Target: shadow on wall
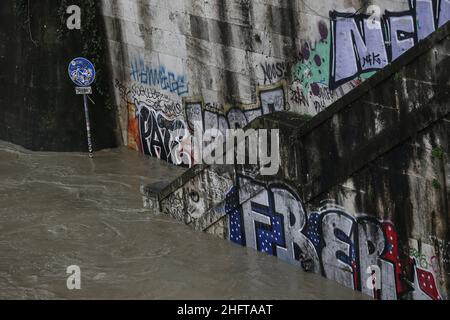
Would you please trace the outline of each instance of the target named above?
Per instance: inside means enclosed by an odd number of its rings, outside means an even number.
[[[2,0],[0,4],[0,61],[2,68],[0,75],[0,139],[15,143],[32,150],[61,151],[87,151],[86,134],[82,96],[75,96],[75,89],[67,73],[68,64],[75,57],[82,56],[84,41],[80,30],[66,30],[64,14],[69,5],[65,6],[63,2],[58,5],[53,1],[24,1]],[[117,147],[115,113],[114,108],[108,108],[106,98],[100,94],[98,89],[95,85],[93,99],[97,104],[90,109],[94,144],[95,149]],[[97,22],[95,32],[100,38],[103,33],[102,24]],[[91,11],[92,19],[102,20],[97,11]],[[109,76],[104,71],[103,80],[108,88]],[[107,70],[100,63],[95,66],[101,70]],[[77,4],[79,0],[74,0],[69,4]]]

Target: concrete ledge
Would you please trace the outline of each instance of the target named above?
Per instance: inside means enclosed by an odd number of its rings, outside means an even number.
[[[163,181],[159,181],[154,183],[143,185],[141,186],[140,191],[143,197],[143,202],[144,208],[150,210],[154,214],[161,214],[159,205],[160,199],[159,195],[164,188],[166,188],[169,183]]]

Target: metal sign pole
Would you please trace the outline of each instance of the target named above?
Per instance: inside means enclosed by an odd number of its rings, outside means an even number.
[[[93,158],[93,149],[91,131],[91,127],[89,115],[88,100],[88,94],[92,94],[92,87],[90,87],[95,80],[96,74],[94,65],[88,60],[84,58],[80,57],[74,59],[69,63],[68,70],[69,77],[76,86],[75,90],[77,95],[83,95],[85,116],[86,123],[87,137],[89,156],[91,158]]]
[[[88,102],[88,98],[86,94],[83,94],[84,104],[85,117],[86,121],[87,137],[88,144],[89,156],[91,158],[93,158],[93,151],[91,134],[90,123],[89,115]]]

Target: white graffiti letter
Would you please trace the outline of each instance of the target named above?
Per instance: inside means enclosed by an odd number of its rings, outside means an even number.
[[[420,27],[417,28],[417,32],[418,40],[422,40],[435,31],[434,15],[433,6],[433,0],[416,0],[416,17],[417,23]]]
[[[301,201],[295,198],[293,194],[287,190],[279,188],[273,188],[275,211],[283,215],[285,233],[286,248],[278,246],[277,249],[277,255],[279,258],[294,264],[298,264],[298,260],[310,260],[312,263],[312,271],[316,272],[320,272],[320,265],[318,257],[314,247],[310,241],[302,232],[302,231],[306,224],[306,214],[303,208]]]
[[[389,18],[392,54],[392,61],[396,59],[409,49],[414,46],[414,36],[415,30],[413,17],[409,15],[398,17],[393,16]]]
[[[335,85],[348,80],[365,71],[383,68],[388,64],[388,59],[382,31],[381,24],[373,24],[367,19],[363,20],[362,26],[357,24],[353,17],[343,16],[335,12],[335,17],[333,17],[333,36],[334,40],[333,47],[334,52],[333,56],[332,75]]]
[[[353,275],[353,271],[351,263],[352,257],[351,258],[352,232],[354,221],[344,213],[333,209],[333,211],[325,212],[322,221],[323,239],[325,243],[325,246],[321,252],[323,268],[326,278],[337,281],[343,285],[354,289]],[[347,240],[342,239],[347,237]]]
[[[439,22],[438,26],[440,27],[450,20],[450,0],[441,0],[440,3]]]

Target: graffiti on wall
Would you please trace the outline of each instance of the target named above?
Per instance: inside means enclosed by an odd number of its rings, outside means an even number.
[[[288,74],[288,70],[289,68],[287,63],[285,62],[265,62],[260,64],[264,77],[264,85],[271,84],[278,82],[278,81],[286,79]]]
[[[196,230],[203,231],[218,221],[223,215],[219,214],[213,209],[223,201],[224,196],[233,184],[233,180],[231,176],[223,173],[220,174],[210,169],[203,171],[192,179],[181,188],[171,194],[161,202],[161,207],[163,212],[175,219],[193,227]],[[214,182],[214,188],[209,187]]]
[[[450,241],[446,240],[440,239],[434,236],[430,236],[430,240],[431,242],[439,253],[441,261],[446,264],[450,264]]]
[[[252,121],[258,117],[280,111],[287,110],[285,83],[284,81],[274,85],[264,86],[257,88],[257,102],[253,104],[234,106],[226,105],[220,110],[216,107],[211,108],[211,103],[204,103],[201,98],[190,98],[184,99],[185,111],[185,118],[189,129],[192,135],[192,139],[196,138],[194,131],[197,130],[204,132],[211,129],[217,129],[223,137],[226,137],[229,129],[240,129],[245,127]],[[203,150],[204,154],[208,154],[211,148],[215,148],[215,136],[207,141],[197,141],[194,143],[203,143]],[[201,159],[196,159],[199,155],[194,151],[194,160],[197,164]]]
[[[399,299],[408,296],[414,299],[441,299],[437,282],[437,270],[433,269],[432,260],[437,258],[430,257],[430,264],[425,266],[423,261],[411,251],[410,254],[403,254],[394,225],[388,221],[380,221],[369,215],[354,215],[333,203],[327,203],[317,210],[308,213],[296,193],[285,184],[262,184],[248,177],[240,176],[237,185],[228,192],[225,202],[225,209],[229,223],[229,239],[236,244],[253,248],[299,266],[307,262],[312,264],[311,270],[351,288],[380,299]],[[372,285],[373,268],[378,268],[379,286]]]
[[[334,88],[365,73],[382,69],[390,62],[396,59],[420,41],[424,39],[450,19],[450,0],[410,0],[409,5],[409,10],[398,12],[386,11],[383,17],[377,21],[364,14],[354,14],[335,12],[331,14],[331,21],[332,38],[330,88]]]
[[[155,110],[164,112],[167,116],[171,116],[175,117],[181,115],[183,110],[181,104],[181,103],[173,101],[166,95],[161,93],[156,90],[146,86],[134,83],[129,87],[127,87],[118,80],[116,80],[116,87],[122,100],[128,103],[134,103],[135,99],[143,100],[147,102],[152,105]]]
[[[189,131],[183,117],[183,109],[180,103],[173,100],[166,95],[156,90],[140,84],[135,83],[128,87],[116,79],[116,87],[122,100],[127,104],[128,112],[128,146],[133,149],[138,150],[146,154],[160,159],[176,165],[180,165],[184,163],[191,163],[192,159],[190,155],[189,145],[186,144],[189,138]]]
[[[318,37],[317,41],[307,41],[301,44],[295,64],[271,60],[263,61],[259,66],[264,85],[256,89],[258,102],[252,105],[238,105],[230,106],[212,101],[188,98],[190,92],[188,80],[181,67],[174,66],[179,62],[167,66],[161,61],[151,63],[139,56],[131,59],[130,79],[132,84],[128,86],[118,85],[119,93],[127,104],[128,114],[128,145],[133,148],[173,163],[178,163],[190,152],[191,163],[195,163],[195,158],[188,149],[189,141],[180,142],[180,137],[185,137],[183,132],[171,138],[171,130],[191,130],[195,121],[201,122],[204,129],[217,128],[222,132],[228,128],[243,127],[258,116],[285,109],[290,105],[294,108],[300,106],[303,111],[312,114],[319,113],[347,92],[354,88],[441,26],[450,19],[450,0],[410,0],[407,10],[399,12],[386,11],[379,20],[374,20],[364,13],[330,12],[330,23],[320,20],[315,27]],[[182,155],[175,154],[174,146],[186,146],[181,151]],[[168,128],[161,127],[158,131],[154,124],[167,124]],[[270,90],[270,86],[283,83],[282,87]],[[290,80],[289,85],[284,84],[286,80]]]
[[[149,65],[141,58],[136,58],[131,61],[131,70],[130,77],[134,82],[148,86],[157,87],[162,90],[181,96],[186,96],[189,92],[189,85],[184,75],[178,74],[174,71],[171,70],[160,64],[156,65]]]
[[[301,106],[310,112],[317,113],[327,107],[339,97],[338,93],[329,87],[330,77],[330,51],[331,37],[328,25],[324,21],[320,21],[317,26],[317,30],[321,38],[315,43],[304,42],[298,54],[298,63],[293,66],[292,71],[292,81],[289,87],[289,92],[290,102]]]
[[[175,118],[169,118],[162,112],[155,109],[152,105],[142,101],[136,101],[139,130],[143,153],[149,155],[176,165],[180,165],[184,163],[190,163],[190,151],[185,152],[183,144],[189,137],[189,133],[183,120]],[[186,156],[188,159],[183,161]]]
[[[315,42],[304,42],[298,54],[298,60],[292,69],[292,81],[289,87],[289,93],[290,101],[314,113],[319,112],[335,101],[341,96],[370,77],[377,71],[385,67],[419,42],[450,20],[450,0],[409,0],[409,10],[398,12],[387,11],[377,20],[366,14],[334,11],[330,13],[330,25],[321,20],[316,27],[320,38]]]
[[[185,99],[185,115],[189,128],[193,131],[196,123],[201,125],[203,131],[212,128],[217,128],[225,135],[227,129],[236,129],[243,128],[253,120],[263,115],[270,114],[279,111],[287,110],[286,99],[286,92],[284,82],[275,85],[260,87],[257,90],[258,101],[256,104],[235,106],[227,106],[220,110],[216,108],[212,108],[210,103],[205,104],[202,99],[194,98]]]
[[[209,129],[219,129],[223,135],[227,134],[226,130],[231,129],[243,128],[253,120],[261,116],[288,109],[287,105],[285,81],[272,85],[257,87],[258,102],[250,105],[226,106],[213,102],[204,103],[202,98],[184,98],[182,103],[176,101],[160,91],[138,83],[127,86],[116,80],[116,88],[121,99],[127,104],[128,112],[128,146],[145,154],[155,157],[173,164],[191,166],[200,162],[199,156],[194,149],[194,129],[199,129],[203,132]],[[204,153],[209,151],[204,144]]]

